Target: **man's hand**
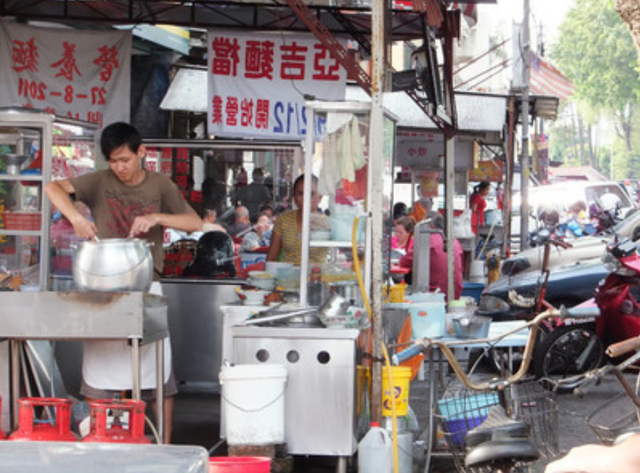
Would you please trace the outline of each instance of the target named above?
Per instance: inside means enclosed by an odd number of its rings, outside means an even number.
[[[139,236],[148,234],[151,228],[161,223],[159,217],[155,214],[147,214],[149,215],[140,216],[136,217],[131,227],[130,231],[129,236],[134,238]]]
[[[71,221],[73,227],[76,234],[79,238],[84,239],[95,240],[97,233],[97,228],[95,224],[90,220],[81,215],[79,215]]]

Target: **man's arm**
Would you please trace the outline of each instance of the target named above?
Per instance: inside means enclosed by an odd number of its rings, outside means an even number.
[[[130,230],[130,237],[136,237],[148,233],[150,229],[157,225],[191,233],[202,230],[202,221],[198,215],[194,212],[187,212],[178,214],[156,213],[140,216],[135,219]]]
[[[640,469],[640,435],[636,434],[620,444],[611,447],[599,445],[585,445],[574,448],[564,457],[548,465],[544,473],[637,473]]]
[[[75,189],[69,180],[52,181],[46,185],[44,190],[52,204],[69,220],[73,227],[76,234],[79,238],[95,239],[97,232],[97,228],[93,222],[82,215],[78,210],[70,198],[70,195],[75,193]]]

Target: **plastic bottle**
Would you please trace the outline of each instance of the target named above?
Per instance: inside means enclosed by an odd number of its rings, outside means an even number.
[[[393,473],[393,447],[392,440],[387,430],[381,427],[379,423],[372,422],[369,430],[359,443],[358,448],[358,473]]]
[[[322,269],[318,266],[314,266],[312,269],[308,287],[308,301],[310,306],[320,306],[324,301],[325,296],[324,291],[324,285],[322,281]]]

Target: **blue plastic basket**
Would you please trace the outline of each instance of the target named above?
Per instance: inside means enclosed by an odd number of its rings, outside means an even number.
[[[439,416],[446,439],[450,446],[459,447],[465,445],[465,437],[467,432],[480,425],[486,418],[491,408],[499,403],[498,395],[495,393],[484,393],[452,398],[446,398],[438,401],[437,406]]]

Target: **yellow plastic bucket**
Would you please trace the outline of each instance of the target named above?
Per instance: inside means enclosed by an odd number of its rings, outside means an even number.
[[[408,415],[409,395],[409,386],[412,375],[412,371],[410,367],[391,367],[393,383],[393,396],[389,380],[387,368],[383,366],[382,371],[382,415],[389,417],[393,415],[391,402],[395,402],[396,416],[400,417]]]
[[[404,283],[400,283],[389,287],[388,291],[386,286],[383,287],[384,294],[389,296],[389,302],[396,303],[403,303],[405,296],[405,291],[408,286]]]

